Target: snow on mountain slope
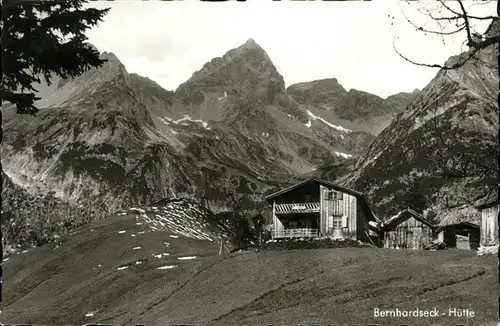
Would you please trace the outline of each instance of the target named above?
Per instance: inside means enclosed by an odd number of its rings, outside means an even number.
[[[307,126],[310,127],[311,125],[311,120],[318,120],[324,123],[330,127],[336,130],[346,132],[352,132],[352,130],[348,129],[338,125],[333,124],[318,116],[314,115],[311,111],[307,110],[307,113],[309,117],[309,122],[308,120]]]

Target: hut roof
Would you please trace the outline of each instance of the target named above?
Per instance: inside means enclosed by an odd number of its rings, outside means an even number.
[[[442,230],[452,229],[467,230],[471,230],[478,231],[480,227],[476,224],[464,221],[463,222],[459,222],[441,226],[437,229],[438,232]]]
[[[270,200],[281,195],[291,191],[295,189],[310,183],[315,182],[342,192],[358,197],[363,196],[363,193],[352,189],[347,188],[331,182],[321,179],[313,177],[300,182],[278,191],[271,194],[265,197],[266,200]]]
[[[498,205],[498,193],[497,188],[493,188],[485,197],[477,201],[475,206],[478,210]]]
[[[425,224],[434,229],[436,226],[430,222],[420,214],[413,210],[409,208],[406,209],[401,211],[397,214],[387,220],[383,222],[381,228],[385,228],[396,225],[406,220],[410,217],[414,217],[417,220]]]

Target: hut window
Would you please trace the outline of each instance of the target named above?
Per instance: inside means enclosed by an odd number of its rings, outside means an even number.
[[[340,215],[337,215],[333,216],[333,227],[336,228],[341,228],[342,226],[342,216]]]
[[[343,193],[334,191],[329,191],[328,194],[328,199],[331,200],[343,200]]]

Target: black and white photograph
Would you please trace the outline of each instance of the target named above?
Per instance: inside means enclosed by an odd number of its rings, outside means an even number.
[[[1,222],[2,245],[0,323],[46,325],[453,325],[496,326],[499,321],[498,267],[499,61],[500,20],[496,1],[437,0],[309,1],[172,1],[4,0],[2,5],[1,168],[2,185]]]

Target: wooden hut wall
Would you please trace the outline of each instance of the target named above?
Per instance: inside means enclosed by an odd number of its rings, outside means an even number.
[[[499,244],[498,233],[498,225],[497,221],[498,211],[498,205],[496,205],[491,207],[485,208],[481,210],[481,226],[480,231],[481,233],[480,238],[480,242],[481,246],[493,246]]]
[[[378,239],[372,238],[371,238],[366,234],[368,233],[369,235],[369,229],[367,212],[363,208],[361,204],[362,203],[359,203],[357,209],[357,217],[358,215],[357,224],[357,233],[356,235],[358,240],[369,243],[373,240],[375,245],[379,245],[379,243]]]
[[[388,228],[384,231],[384,248],[407,249],[422,249],[431,242],[433,234],[432,229],[427,225],[412,217],[410,217],[402,222],[392,227]]]
[[[326,191],[324,186],[320,184],[320,218],[319,231],[321,236],[325,236],[326,234],[327,224],[327,218],[326,201],[325,199],[326,195]]]
[[[339,191],[320,185],[320,195],[321,201],[320,205],[321,213],[320,212],[321,220],[321,231],[324,236],[332,235],[333,225],[333,217],[331,214],[341,215],[346,214],[348,219],[342,222],[343,228],[343,236],[346,238],[356,239],[357,233],[357,207],[358,205],[356,197],[342,192],[342,200],[335,200],[329,199],[328,192],[333,191],[339,192]]]
[[[284,230],[284,226],[281,220],[277,217],[276,212],[275,206],[276,204],[277,203],[273,202],[272,210],[273,224],[274,231],[278,232],[278,233]]]
[[[359,208],[358,200],[355,196],[344,194],[344,198],[345,206],[344,210],[348,216],[347,221],[348,231],[346,237],[353,239],[357,239],[358,222],[362,217],[358,213],[358,206]]]

